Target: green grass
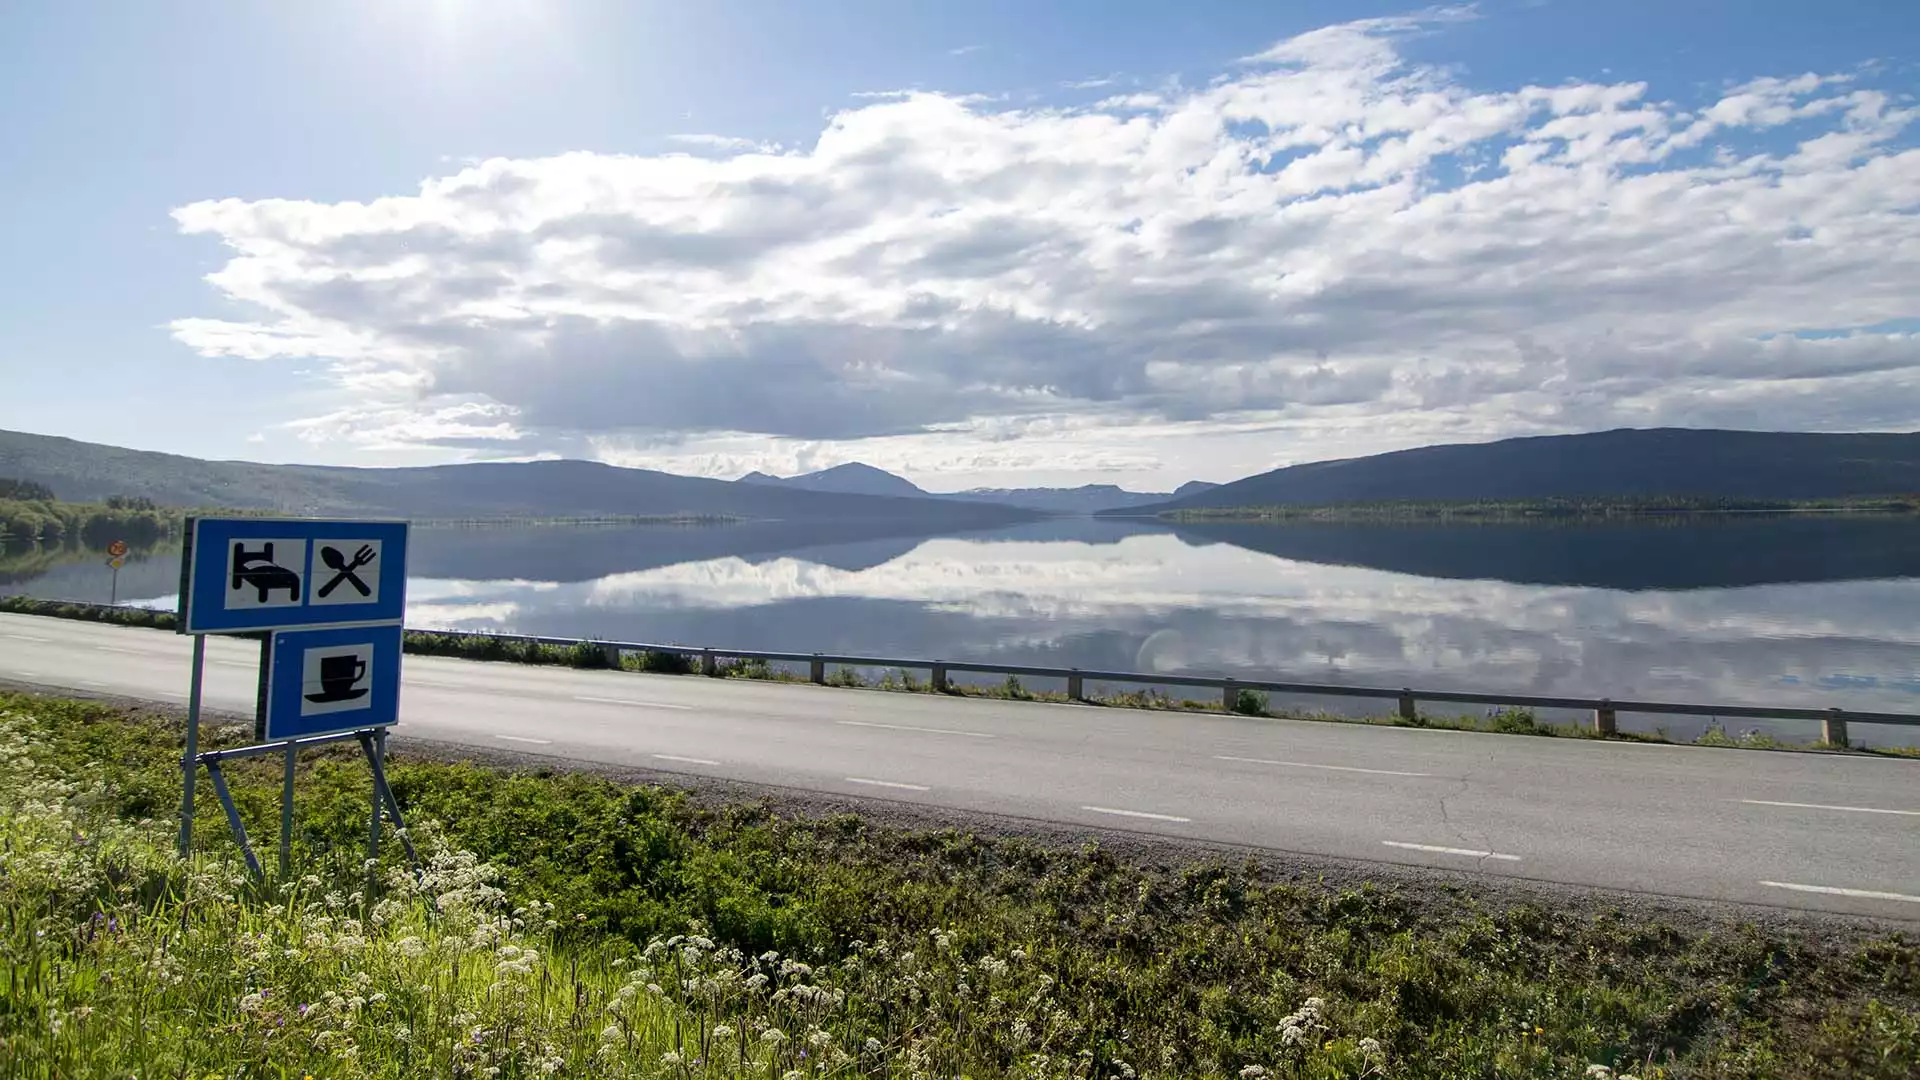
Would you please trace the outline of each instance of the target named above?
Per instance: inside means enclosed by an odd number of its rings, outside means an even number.
[[[1543,721],[1530,709],[1502,708],[1479,713],[1443,714],[1422,711],[1410,719],[1393,712],[1367,716],[1318,710],[1273,709],[1266,694],[1242,688],[1229,710],[1220,699],[1175,698],[1157,689],[1112,691],[1083,699],[1079,703],[1110,707],[1189,712],[1225,712],[1276,719],[1418,727],[1490,733],[1660,743],[1677,743],[1663,728],[1652,733],[1620,732],[1605,737],[1586,724]],[[604,670],[613,667],[602,644],[588,641],[569,645],[540,644],[509,635],[475,635],[406,631],[403,648],[411,654]],[[0,612],[107,622],[129,626],[174,629],[177,618],[169,612],[68,603],[17,597],[0,597]],[[1920,747],[1837,747],[1818,742],[1798,743],[1755,731],[1729,737],[1716,723],[1692,742],[1696,745],[1742,749],[1852,751],[1886,756],[1920,758]],[[913,672],[895,667],[870,680],[855,666],[829,665],[824,681],[828,686],[903,692],[930,692],[930,685]],[[1073,702],[1064,692],[1031,690],[1016,676],[1008,674],[1002,683],[985,685],[950,682],[945,694],[1055,703]],[[702,660],[682,653],[625,651],[620,658],[620,670],[681,675],[701,673]],[[731,657],[716,652],[713,676],[802,683],[807,677],[756,658]]]
[[[797,820],[748,803],[701,808],[679,794],[574,775],[503,771],[395,757],[392,781],[431,863],[419,881],[389,860],[378,895],[364,893],[365,765],[346,753],[312,753],[301,768],[295,872],[256,887],[237,868],[218,816],[204,818],[191,863],[171,856],[179,729],[83,703],[0,696],[0,1062],[8,1076],[483,1077],[1063,1077],[1583,1077],[1594,1064],[1645,1077],[1912,1077],[1920,1066],[1920,946],[1899,934],[1817,943],[1728,922],[1691,930],[1619,915],[1488,904],[1463,891],[1436,905],[1380,888],[1266,883],[1253,863],[1137,867],[1092,844],[1072,851],[966,833],[895,831],[849,816]],[[277,821],[278,763],[232,762],[235,797],[259,838]]]

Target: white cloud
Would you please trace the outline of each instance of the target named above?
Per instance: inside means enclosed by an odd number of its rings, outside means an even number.
[[[727,153],[755,152],[773,154],[780,153],[783,149],[778,143],[761,142],[746,138],[707,133],[681,133],[668,136],[669,141],[713,151]]]
[[[505,440],[530,453],[589,437],[611,458],[723,473],[855,457],[964,485],[1050,470],[1050,480],[1226,478],[1276,464],[1430,441],[1661,422],[1831,428],[1911,426],[1920,387],[1920,348],[1911,334],[1862,334],[1801,342],[1792,331],[1912,318],[1920,263],[1920,151],[1907,144],[1916,109],[1845,74],[1754,78],[1698,109],[1672,104],[1643,83],[1473,88],[1454,70],[1408,63],[1398,43],[1471,16],[1448,9],[1324,28],[1271,46],[1197,90],[1176,85],[1085,106],[1020,109],[979,97],[912,91],[871,97],[831,117],[811,148],[783,149],[712,134],[674,137],[707,153],[490,159],[371,203],[225,199],[180,207],[180,228],[220,238],[232,257],[208,282],[259,313],[249,321],[181,317],[172,332],[200,352],[246,358],[319,357],[362,404],[299,429],[310,439],[470,448]],[[994,436],[996,425],[1028,426],[1045,450]]]

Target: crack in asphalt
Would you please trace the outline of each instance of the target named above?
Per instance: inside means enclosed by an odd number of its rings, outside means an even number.
[[[1458,777],[1458,787],[1439,795],[1437,801],[1443,826],[1465,847],[1486,853],[1475,857],[1475,868],[1484,872],[1494,850],[1490,837],[1477,839],[1465,828],[1453,822],[1448,801],[1467,793],[1472,783],[1472,774],[1466,773]],[[1495,767],[1497,751],[1490,748],[1486,762],[1487,767]]]

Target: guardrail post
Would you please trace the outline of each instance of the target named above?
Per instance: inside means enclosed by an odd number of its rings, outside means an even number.
[[[1603,700],[1594,711],[1594,729],[1599,735],[1610,736],[1617,734],[1617,714],[1609,701]]]
[[[701,669],[703,674],[710,677],[718,676],[718,667],[716,655],[712,649],[704,649],[701,654]]]
[[[615,670],[621,670],[623,665],[623,657],[621,649],[617,645],[608,644],[602,646],[606,664],[609,668]]]
[[[1849,746],[1849,740],[1845,717],[1841,709],[1834,708],[1823,721],[1824,742],[1832,746],[1845,747]]]
[[[1083,683],[1083,679],[1078,670],[1070,671],[1067,680],[1067,697],[1073,701],[1085,701]]]
[[[935,693],[946,693],[949,688],[947,669],[944,664],[933,664],[930,668],[930,681],[931,691]]]
[[[811,682],[815,684],[824,685],[826,680],[826,664],[819,654],[815,654],[809,664],[809,677]]]
[[[1226,679],[1223,685],[1222,698],[1222,707],[1224,711],[1233,712],[1238,702],[1238,689],[1233,679]]]
[[[1410,722],[1418,721],[1417,702],[1410,689],[1403,689],[1398,701],[1398,712],[1401,719]]]

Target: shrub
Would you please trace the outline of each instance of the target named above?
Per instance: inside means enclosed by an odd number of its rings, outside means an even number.
[[[1243,687],[1235,697],[1231,711],[1237,714],[1251,716],[1265,716],[1269,714],[1269,697],[1264,693]]]
[[[679,653],[652,651],[646,651],[637,654],[631,661],[638,671],[655,673],[681,675],[691,674],[695,669],[695,662],[692,657]]]
[[[1533,711],[1529,709],[1519,708],[1503,708],[1489,712],[1487,719],[1487,725],[1490,730],[1500,733],[1544,735],[1553,733],[1551,728],[1540,725]]]

